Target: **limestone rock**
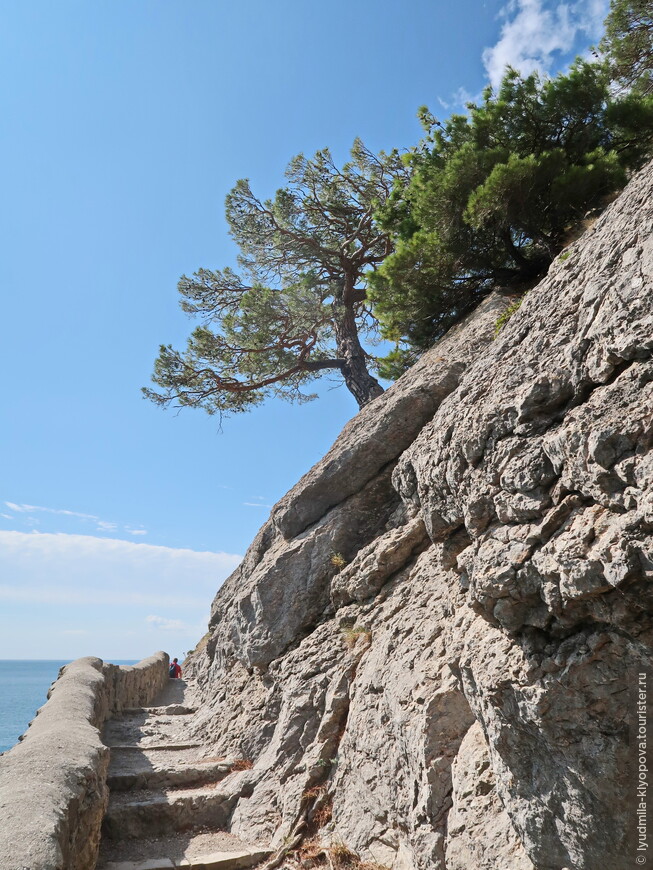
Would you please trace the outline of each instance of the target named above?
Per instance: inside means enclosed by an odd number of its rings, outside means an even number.
[[[493,342],[494,324],[507,299],[491,296],[391,388],[350,421],[328,454],[277,505],[238,569],[214,599],[208,643],[193,656],[188,668],[199,680],[203,701],[194,726],[222,754],[249,759],[253,766],[223,781],[234,803],[231,831],[282,845],[297,829],[324,842],[342,841],[367,860],[399,870],[563,870],[621,870],[632,865],[634,756],[627,739],[634,715],[630,692],[638,673],[650,671],[653,634],[653,167],[638,174],[593,227],[558,260]]]
[[[367,406],[348,423],[330,450],[272,510],[272,521],[286,538],[292,538],[325,514],[327,510],[359,490],[410,445],[425,423],[430,420],[443,399],[456,388],[464,371],[488,344],[492,337],[496,320],[507,305],[500,296],[491,296],[469,317],[454,328],[389,390]]]
[[[446,863],[447,870],[495,870],[499,868],[510,868],[514,870],[533,870],[534,866],[528,857],[496,793],[496,778],[492,767],[486,742],[480,725],[476,722],[468,731],[460,746],[452,767],[452,807],[448,816]]]

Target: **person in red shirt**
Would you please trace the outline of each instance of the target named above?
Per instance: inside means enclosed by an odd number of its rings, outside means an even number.
[[[178,663],[178,659],[175,657],[170,665],[169,672],[169,676],[172,678],[181,678],[182,673],[182,669]]]

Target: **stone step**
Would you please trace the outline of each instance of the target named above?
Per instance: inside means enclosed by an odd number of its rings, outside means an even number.
[[[205,745],[198,742],[187,742],[185,743],[173,743],[151,744],[138,743],[122,744],[106,744],[113,753],[114,750],[121,751],[157,751],[161,750],[172,751],[177,751],[200,748]]]
[[[189,707],[181,704],[174,704],[163,706],[137,707],[125,708],[113,718],[137,715],[151,715],[155,716],[164,715],[190,715],[196,713],[196,708]]]
[[[115,841],[135,838],[164,836],[174,831],[184,832],[208,828],[225,829],[238,796],[225,794],[213,788],[200,788],[184,791],[153,794],[147,792],[132,796],[130,792],[114,794],[111,798],[102,826],[103,836]]]
[[[132,765],[131,769],[110,771],[108,777],[107,782],[111,791],[122,792],[130,790],[151,789],[163,789],[172,787],[205,785],[209,783],[217,783],[231,772],[232,764],[228,762],[200,762],[161,768],[153,768],[147,761],[141,766]]]
[[[188,859],[184,858],[171,859],[165,858],[133,862],[129,861],[113,862],[98,866],[98,870],[174,870],[174,868],[187,868],[187,870],[244,870],[253,866],[266,858],[272,853],[268,850],[254,848],[254,849],[235,852],[216,852]]]

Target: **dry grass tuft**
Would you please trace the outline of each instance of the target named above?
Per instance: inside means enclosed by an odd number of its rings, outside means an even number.
[[[314,786],[306,790],[303,794],[303,798],[314,805],[308,816],[312,830],[318,830],[331,821],[332,815],[332,798],[327,796],[328,785],[323,784]]]
[[[331,566],[339,571],[343,569],[347,565],[347,561],[344,556],[340,553],[333,553],[330,558],[330,562]]]
[[[329,868],[329,870],[390,870],[385,866],[374,862],[362,861],[359,856],[342,843],[336,842],[328,846],[322,845],[317,837],[312,837],[303,842],[296,854],[302,867]]]
[[[304,791],[303,797],[311,801],[315,800],[319,797],[326,792],[326,785],[316,785]]]
[[[342,633],[343,643],[348,649],[352,649],[357,645],[360,639],[366,646],[371,643],[372,635],[371,630],[361,626],[353,626],[349,627],[345,627],[341,629]]]
[[[333,812],[333,804],[332,799],[328,799],[319,807],[315,811],[311,816],[311,822],[319,829],[325,826],[331,821]]]
[[[329,851],[332,857],[337,864],[338,867],[358,867],[360,864],[360,858],[343,843],[336,843],[331,844]]]
[[[242,758],[244,759],[238,759],[232,763],[232,771],[238,771],[249,770],[253,768],[253,762],[250,760]]]
[[[327,850],[331,858],[331,863],[335,870],[389,870],[389,868],[375,862],[362,861],[360,857],[343,843],[334,842]]]
[[[298,851],[299,857],[303,860],[312,861],[316,861],[324,856],[324,848],[316,837],[304,841]]]

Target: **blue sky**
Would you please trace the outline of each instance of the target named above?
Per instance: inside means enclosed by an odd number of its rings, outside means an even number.
[[[0,658],[71,658],[92,653],[109,659],[140,658],[161,647],[179,656],[203,635],[212,595],[238,561],[273,504],[324,453],[356,407],[349,393],[326,380],[319,400],[301,407],[275,402],[222,424],[198,411],[164,412],[140,398],[160,342],[182,345],[192,325],[178,308],[176,286],[180,274],[234,264],[235,252],[224,222],[223,199],[238,178],[248,177],[256,194],[267,197],[283,182],[283,171],[291,156],[329,146],[340,161],[357,135],[373,150],[411,147],[421,135],[415,112],[424,103],[443,118],[500,76],[505,65],[555,72],[598,37],[608,1],[478,0],[332,0],[320,4],[297,0],[242,0],[155,0],[1,0],[0,5],[0,63],[3,119],[0,272],[3,300],[0,341],[4,379],[4,418],[0,433]]]

